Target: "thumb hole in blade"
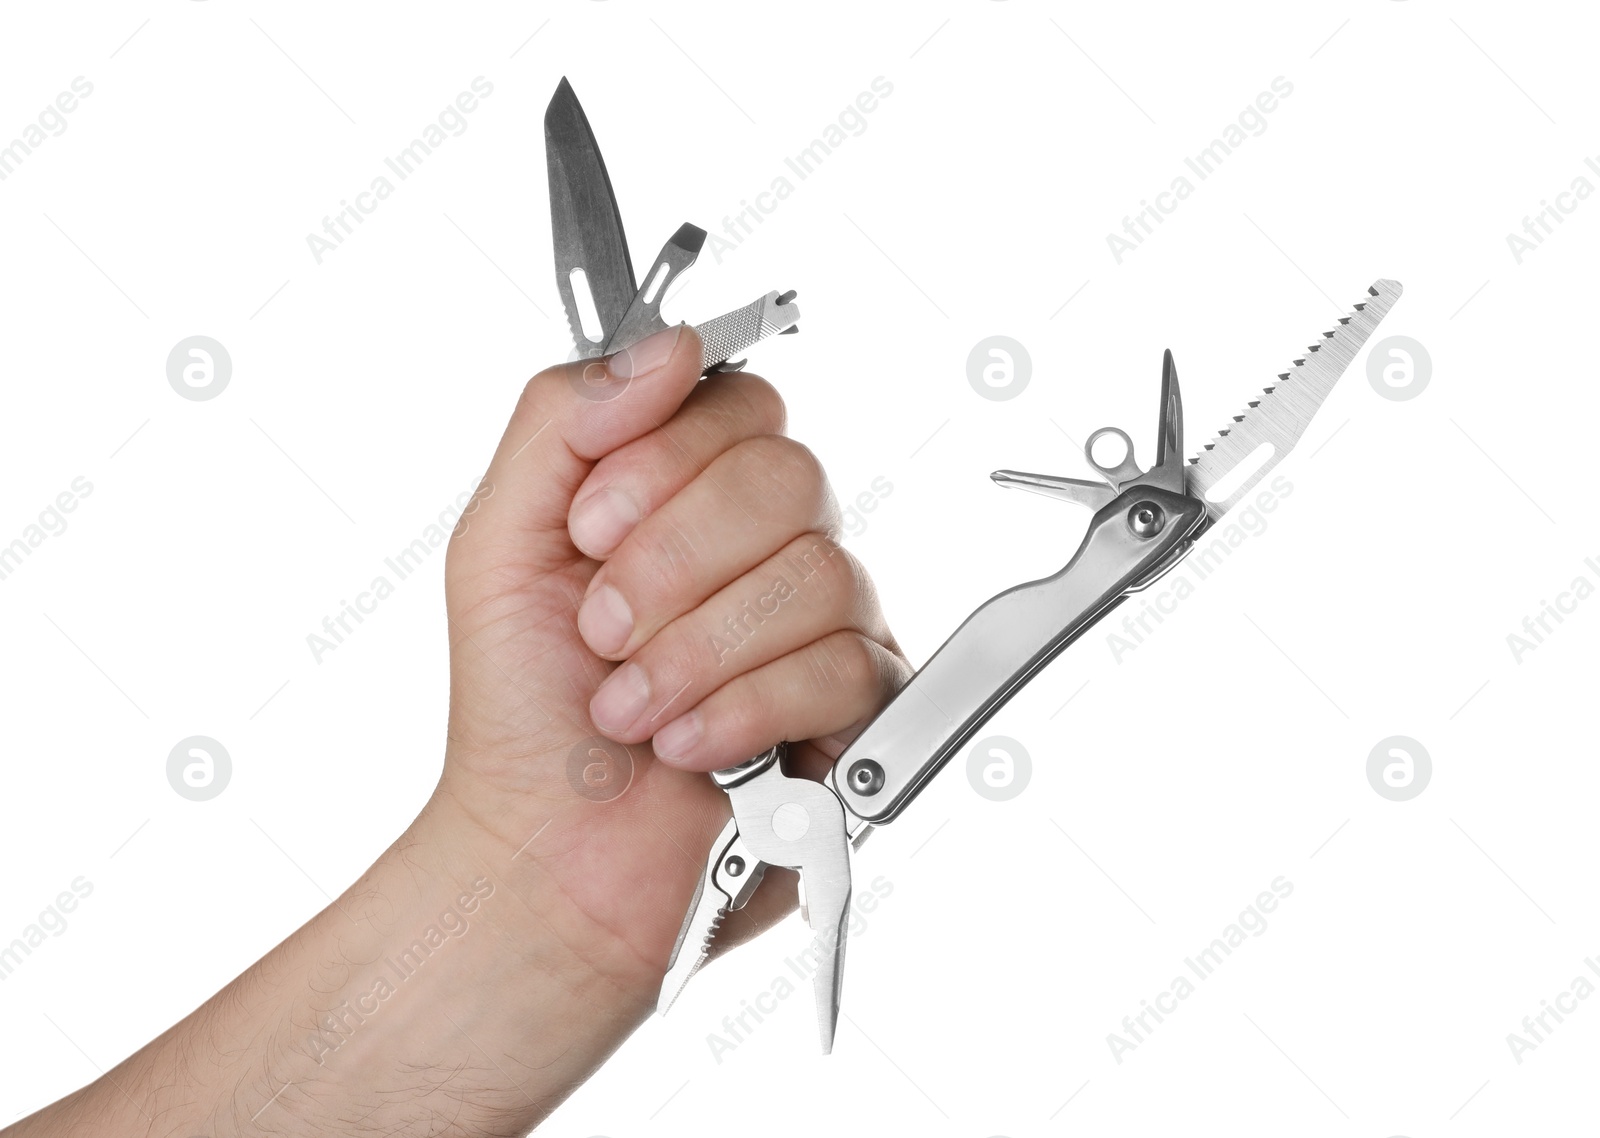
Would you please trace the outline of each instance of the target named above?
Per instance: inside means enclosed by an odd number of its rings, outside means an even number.
[[[604,341],[604,334],[596,305],[586,272],[582,267],[571,269],[570,280],[574,302],[577,309],[581,329],[585,337],[591,344],[598,345]]]

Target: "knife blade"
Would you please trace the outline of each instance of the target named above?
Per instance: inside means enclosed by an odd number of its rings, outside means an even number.
[[[598,356],[632,304],[637,290],[620,213],[607,171],[589,122],[567,78],[562,79],[548,106],[544,122],[557,284],[580,358]],[[594,335],[586,334],[582,301],[592,300],[592,313],[599,323]]]

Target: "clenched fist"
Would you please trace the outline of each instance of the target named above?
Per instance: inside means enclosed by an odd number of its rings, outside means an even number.
[[[529,382],[479,490],[452,539],[446,567],[451,656],[451,711],[443,778],[418,818],[348,890],[197,1010],[94,1083],[15,1125],[13,1135],[347,1133],[499,1135],[525,1133],[596,1069],[650,1012],[684,909],[729,805],[703,772],[735,764],[785,739],[799,773],[819,774],[908,674],[860,566],[834,542],[841,516],[811,452],[782,437],[784,406],[770,385],[748,374],[700,380],[701,346],[692,329],[669,329],[612,358],[549,369]],[[793,875],[774,870],[728,932],[747,936],[794,903]]]
[[[449,550],[447,585],[452,647],[450,752],[440,790],[508,853],[531,842],[516,860],[557,881],[571,911],[551,915],[618,980],[654,991],[712,838],[728,816],[725,797],[700,773],[733,765],[787,739],[794,769],[818,777],[909,674],[860,563],[838,545],[840,512],[817,460],[807,448],[783,436],[785,408],[773,386],[748,373],[700,379],[701,349],[695,330],[680,325],[609,358],[551,368],[529,382],[485,478],[477,507]],[[756,924],[793,904],[792,876],[778,873],[749,911]]]

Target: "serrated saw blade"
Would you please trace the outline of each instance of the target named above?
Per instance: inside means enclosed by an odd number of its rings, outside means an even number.
[[[1271,456],[1218,501],[1205,501],[1211,519],[1220,519],[1292,450],[1333,387],[1402,292],[1401,283],[1381,278],[1368,287],[1368,297],[1329,331],[1269,387],[1195,456],[1186,468],[1188,492],[1202,499],[1262,445],[1271,445]]]

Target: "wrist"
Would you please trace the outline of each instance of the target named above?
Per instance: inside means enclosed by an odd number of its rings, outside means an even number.
[[[200,1008],[102,1079],[19,1124],[15,1133],[156,1134],[332,1133],[358,1118],[373,1131],[405,1136],[449,1132],[468,1136],[527,1132],[587,1078],[648,1014],[651,1001],[643,970],[622,967],[600,952],[548,875],[469,824],[447,795],[436,795],[415,822],[345,893]]]
[[[574,863],[605,856],[586,840],[582,826],[560,804],[552,804],[542,823],[487,819],[466,805],[445,780],[385,859],[398,855],[408,865],[422,859],[435,883],[435,896],[459,908],[479,896],[474,921],[490,934],[474,947],[475,965],[490,970],[502,982],[513,986],[519,977],[549,978],[591,1007],[612,1007],[625,1012],[648,1012],[660,981],[660,965],[634,949],[623,928],[613,929],[594,915],[564,882]]]
[[[379,1088],[395,1085],[397,1074],[424,1072],[417,1101],[405,1105],[447,1115],[446,1102],[465,1102],[477,1116],[463,1133],[500,1133],[533,1126],[604,1061],[649,1012],[650,994],[632,970],[607,963],[549,877],[502,839],[474,824],[450,794],[436,794],[412,825],[349,890],[291,941],[305,978],[281,1056],[271,1067],[314,1102],[317,1095],[381,1107]],[[278,1103],[293,1111],[303,1101],[287,1094]],[[301,1119],[316,1120],[314,1106]]]

